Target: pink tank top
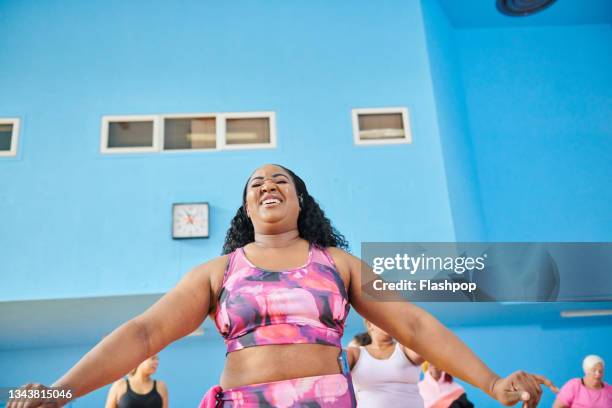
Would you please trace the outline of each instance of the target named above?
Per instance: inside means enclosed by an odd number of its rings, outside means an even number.
[[[227,353],[247,347],[260,345],[310,343],[332,345],[341,348],[341,339],[344,329],[344,324],[350,308],[344,283],[338,273],[328,252],[311,244],[307,263],[301,267],[277,272],[265,270],[254,265],[246,258],[243,248],[238,248],[230,254],[214,317],[215,325],[225,340]]]

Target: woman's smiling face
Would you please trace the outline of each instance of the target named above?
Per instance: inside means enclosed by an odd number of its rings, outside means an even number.
[[[300,209],[297,193],[294,182],[291,177],[283,168],[273,165],[264,165],[253,172],[246,187],[245,208],[248,216],[252,221],[255,231],[261,231],[265,233],[281,232],[297,227],[297,221]]]

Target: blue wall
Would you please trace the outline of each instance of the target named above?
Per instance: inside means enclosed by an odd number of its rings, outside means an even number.
[[[4,2],[0,28],[0,86],[10,98],[0,99],[0,116],[20,116],[24,123],[18,159],[0,159],[0,246],[5,254],[0,259],[3,284],[0,288],[0,300],[73,297],[157,292],[169,289],[189,268],[220,253],[225,231],[240,202],[242,185],[255,167],[268,162],[281,162],[302,176],[338,228],[347,236],[357,251],[361,240],[454,240],[422,20],[418,0],[378,4],[366,2],[234,2],[227,4],[200,2],[49,1],[36,5],[25,2]],[[101,115],[114,114],[253,111],[270,110],[277,112],[278,148],[273,150],[101,156],[99,149]],[[411,110],[414,144],[360,148],[353,145],[350,108],[406,106]],[[169,235],[171,203],[194,200],[211,202],[211,239],[193,242],[173,242]]]
[[[612,25],[592,25],[456,30],[456,36],[470,129],[488,237],[492,241],[608,241],[612,240],[612,113]]]
[[[474,155],[467,120],[467,111],[453,27],[437,1],[422,1],[422,9],[426,32],[429,60],[436,104],[437,122],[443,149],[443,154],[453,220],[457,241],[482,241],[487,236],[484,227],[479,188]]]
[[[449,194],[457,237],[464,240],[480,236],[492,241],[607,241],[612,235],[612,184],[612,76],[609,69],[612,64],[611,25],[597,25],[497,28],[456,28],[463,23],[444,14],[454,2],[444,2],[445,9],[436,1],[422,1],[441,140],[443,144]],[[486,318],[476,327],[454,326],[453,330],[499,375],[507,375],[519,368],[549,376],[559,387],[569,379],[582,376],[581,362],[585,355],[594,353],[609,359],[609,340],[612,336],[612,320],[592,318],[569,322],[563,319],[557,323],[542,326],[517,323],[511,326],[498,326],[504,322]],[[478,406],[496,406],[482,391],[466,386],[470,399]],[[552,406],[554,395],[546,391],[541,406]],[[533,305],[534,313],[543,306]]]
[[[0,159],[0,301],[166,292],[191,267],[219,254],[228,222],[240,203],[241,188],[250,171],[266,162],[281,162],[299,173],[358,254],[360,241],[533,240],[611,240],[612,157],[610,25],[599,25],[458,29],[434,0],[333,2],[240,1],[229,4],[195,1],[172,2],[68,1],[24,2],[0,0],[0,87],[8,97],[0,98],[0,116],[22,117],[22,132],[18,157]],[[278,148],[266,150],[109,156],[98,153],[101,115],[274,110],[277,114]],[[520,368],[548,374],[558,384],[579,375],[583,355],[596,352],[610,360],[605,340],[612,337],[609,320],[605,324],[561,323],[557,327],[525,325],[503,326],[494,319],[484,319],[479,327],[452,327],[493,369],[504,375]],[[224,353],[221,342],[191,338],[175,343],[162,352],[158,377],[168,382],[173,406],[193,406],[206,388],[218,380]],[[52,382],[92,346],[0,351],[0,385],[17,385],[28,380]],[[413,144],[359,148],[353,145],[350,108],[407,106],[411,112]],[[211,239],[188,242],[170,240],[170,204],[190,200],[211,202]],[[76,402],[75,407],[100,406],[106,395],[106,387]],[[478,407],[496,405],[479,391],[467,388]]]
[[[607,241],[612,235],[612,187],[612,76],[610,72],[612,53],[610,25],[597,25],[497,28],[466,28],[460,19],[451,20],[445,13],[454,3],[422,0],[441,140],[443,144],[448,186],[457,238],[466,240],[481,228],[482,236],[491,241]],[[612,336],[612,320],[592,318],[569,322],[563,319],[557,323],[541,326],[516,323],[511,326],[498,326],[504,322],[486,318],[476,327],[454,326],[453,330],[499,375],[508,375],[518,368],[547,375],[560,387],[570,378],[582,376],[581,362],[585,355],[594,353],[609,359],[609,340]],[[478,406],[496,406],[482,391],[466,386],[470,399]],[[554,395],[546,391],[541,406],[552,406]],[[534,313],[544,305],[533,305]]]

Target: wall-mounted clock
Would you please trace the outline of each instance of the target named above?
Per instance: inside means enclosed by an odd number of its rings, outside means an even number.
[[[209,234],[208,228],[209,214],[209,207],[207,202],[201,203],[177,203],[173,204],[172,215],[173,219],[172,226],[172,239],[198,238],[208,238]]]

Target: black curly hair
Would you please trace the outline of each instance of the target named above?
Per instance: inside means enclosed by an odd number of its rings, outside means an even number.
[[[283,169],[290,175],[294,183],[298,197],[300,197],[300,206],[301,210],[298,217],[298,226],[299,236],[310,242],[311,244],[322,248],[331,247],[336,247],[348,250],[349,246],[344,236],[337,231],[331,224],[330,220],[325,216],[324,212],[316,201],[308,192],[304,181],[292,171],[281,165],[275,164],[274,165]],[[242,246],[254,241],[254,231],[252,223],[248,217],[245,208],[246,194],[248,186],[248,179],[243,190],[242,204],[238,209],[227,232],[223,248],[223,254],[227,254]]]
[[[366,346],[372,343],[372,339],[368,331],[364,332],[362,332],[355,335],[354,334],[353,340],[356,341],[359,346]]]

